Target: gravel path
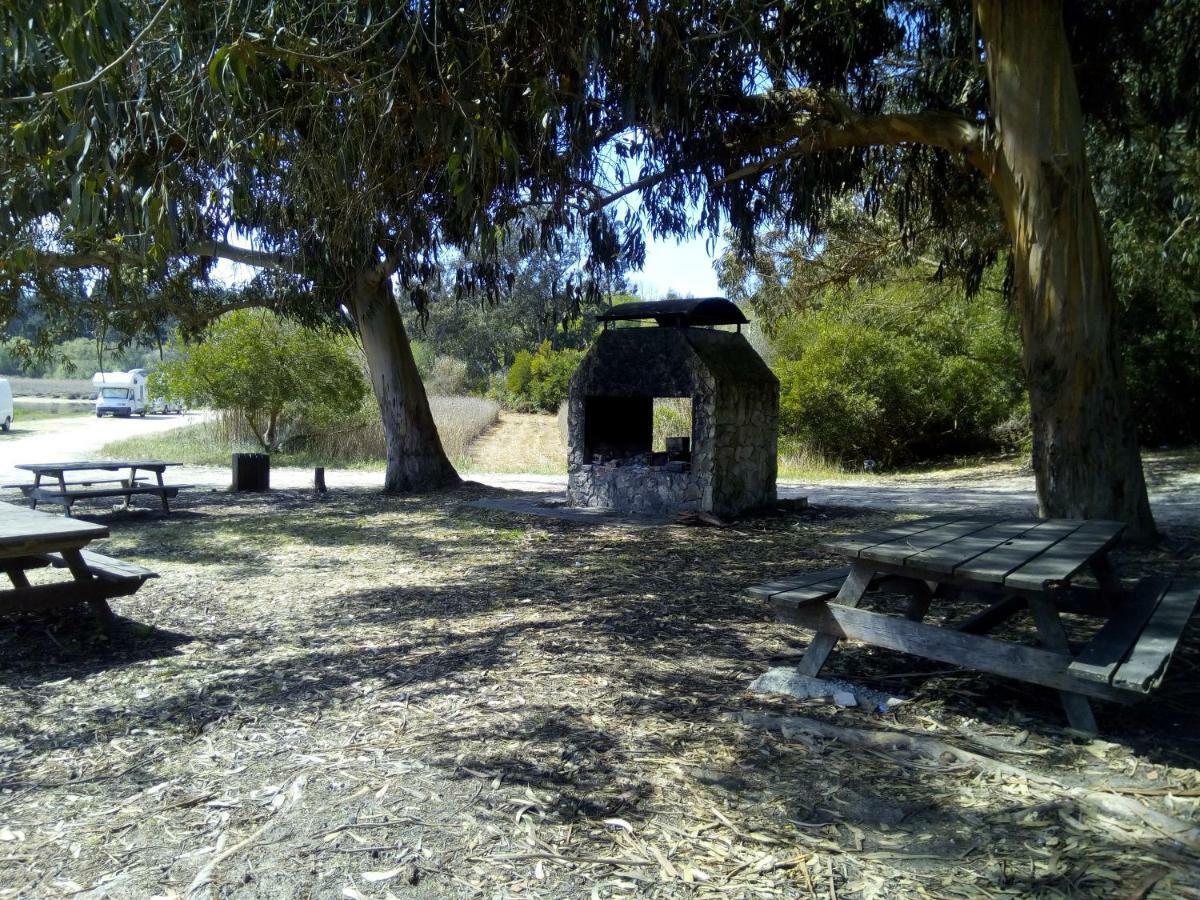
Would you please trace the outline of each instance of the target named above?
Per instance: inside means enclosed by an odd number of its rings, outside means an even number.
[[[807,497],[814,505],[935,512],[960,509],[985,510],[1011,514],[1027,514],[1037,511],[1033,474],[1010,463],[999,463],[970,469],[840,480],[836,482],[779,482],[780,498]],[[33,421],[0,438],[0,477],[5,483],[27,481],[26,474],[14,468],[18,462],[89,459],[106,443],[125,437],[167,430],[199,421],[201,413],[179,416],[124,419],[77,417]],[[1200,522],[1200,458],[1192,451],[1152,451],[1144,455],[1153,511],[1159,525],[1170,526]],[[566,475],[521,474],[466,472],[463,478],[507,490],[564,495]],[[168,481],[221,490],[229,485],[230,473],[226,467],[182,466],[170,471]],[[369,469],[328,469],[326,479],[331,489],[382,485],[382,471]],[[299,489],[313,485],[312,469],[277,467],[270,473],[273,487]]]
[[[1034,476],[1008,463],[972,469],[830,482],[780,482],[778,487],[780,499],[806,497],[813,505],[934,512],[962,509],[994,511],[1009,514],[1036,513]],[[1155,451],[1146,455],[1145,463],[1153,511],[1160,526],[1200,523],[1200,468],[1192,454]],[[548,475],[471,474],[470,479],[504,489],[562,495],[565,491],[566,476]]]

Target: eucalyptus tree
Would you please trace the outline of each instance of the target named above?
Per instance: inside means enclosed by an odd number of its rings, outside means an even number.
[[[346,309],[360,332],[387,436],[387,490],[429,489],[458,480],[439,443],[394,294],[396,286],[420,306],[444,245],[494,245],[496,224],[514,215],[527,198],[519,180],[542,157],[552,166],[556,117],[543,115],[552,100],[538,93],[542,69],[555,70],[556,46],[538,40],[521,17],[485,3],[417,3],[388,8],[366,2],[254,0],[147,3],[143,0],[12,0],[0,8],[0,138],[4,151],[0,170],[2,266],[12,297],[57,268],[87,268],[103,274],[113,306],[152,318],[162,312],[127,286],[209,275],[218,257],[275,273],[288,302],[259,297],[284,312],[333,321]],[[504,272],[483,253],[480,264],[464,272],[458,286],[494,295],[504,287]]]
[[[932,224],[941,234],[942,260],[948,268],[979,274],[997,257],[996,230],[1003,228],[1020,328],[1034,435],[1033,458],[1041,510],[1044,514],[1122,519],[1142,536],[1154,533],[1122,366],[1109,252],[1085,157],[1085,123],[1106,119],[1115,132],[1136,114],[1174,119],[1195,134],[1200,5],[1183,2],[1008,0],[870,2],[801,0],[632,0],[597,3],[591,57],[581,57],[571,82],[588,84],[596,107],[630,127],[618,150],[635,163],[628,183],[606,193],[575,192],[598,209],[637,191],[651,228],[661,233],[715,232],[728,220],[738,251],[749,254],[762,224],[782,225],[821,240],[837,202],[848,195],[868,211],[889,207],[905,233]],[[578,173],[584,185],[600,173],[594,148],[574,149],[592,163]]]
[[[744,253],[764,221],[819,235],[835,202],[849,194],[869,210],[889,205],[903,231],[914,221],[941,227],[946,265],[979,273],[997,252],[956,210],[988,210],[1006,230],[1034,429],[1034,462],[1041,508],[1047,514],[1121,518],[1145,535],[1153,529],[1121,365],[1108,251],[1084,152],[1084,123],[1138,109],[1195,125],[1200,8],[1187,2],[996,0],[581,0],[568,10],[548,0],[413,2],[377,14],[369,1],[300,3],[295,0],[217,0],[147,6],[143,0],[12,0],[2,8],[4,172],[6,271],[27,271],[39,262],[164,265],[171,256],[224,257],[298,273],[330,309],[344,302],[359,321],[389,436],[389,486],[430,486],[454,477],[439,448],[390,286],[394,279],[421,304],[420,284],[445,244],[482,245],[481,261],[462,282],[494,291],[504,275],[491,257],[497,227],[526,206],[551,209],[543,227],[585,227],[595,259],[641,260],[641,216],[658,234],[716,233],[728,220]],[[642,202],[622,236],[604,213],[635,192]],[[233,227],[255,236],[256,250],[239,250],[224,241]],[[28,235],[49,220],[56,240],[38,246]],[[623,163],[635,168],[628,183],[606,184]]]

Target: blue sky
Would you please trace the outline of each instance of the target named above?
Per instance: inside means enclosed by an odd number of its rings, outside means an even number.
[[[714,264],[722,249],[720,245],[714,248],[714,255],[709,254],[704,237],[682,242],[647,239],[645,268],[640,272],[630,272],[629,281],[638,286],[639,296],[647,300],[658,300],[670,291],[682,296],[712,296],[720,294]]]
[[[640,272],[629,272],[629,281],[638,288],[639,297],[648,300],[662,299],[670,290],[681,296],[712,296],[720,294],[714,264],[724,245],[719,243],[710,256],[703,237],[681,242],[669,239],[655,240],[647,236],[645,268]],[[235,263],[219,260],[213,273],[219,281],[232,285],[243,283],[253,277],[253,270]],[[247,243],[235,237],[232,242],[241,245]]]

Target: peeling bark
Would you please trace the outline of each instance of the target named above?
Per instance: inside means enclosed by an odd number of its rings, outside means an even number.
[[[1129,523],[1131,537],[1149,540],[1155,532],[1142,470],[1131,403],[1125,385],[1109,256],[1084,154],[1082,114],[1059,3],[1043,0],[976,0],[975,9],[983,37],[991,104],[990,166],[985,170],[999,198],[1012,243],[1014,274],[1033,429],[1033,460],[1041,514],[1048,516],[1115,519]]]
[[[461,480],[444,452],[434,423],[427,396],[413,357],[407,334],[388,279],[377,273],[361,275],[352,296],[352,311],[360,332],[373,388],[380,410],[387,448],[387,462],[384,490],[388,493],[407,493],[435,490],[456,484]]]

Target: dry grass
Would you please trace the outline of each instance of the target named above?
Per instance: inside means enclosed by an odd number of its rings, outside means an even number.
[[[90,415],[94,415],[94,407],[90,404],[71,402],[54,403],[45,401],[24,403],[17,399],[14,403],[14,422],[21,423],[35,420],[39,420]]]
[[[478,397],[433,395],[429,397],[430,407],[445,453],[458,468],[467,463],[472,442],[496,422],[500,414],[499,404],[493,400]],[[309,454],[329,460],[358,462],[383,460],[386,456],[385,441],[381,422],[372,406],[365,424],[315,437],[306,448]]]
[[[433,415],[444,447],[451,460],[460,466],[468,460],[471,446],[484,432],[498,421],[500,414],[499,404],[489,399],[469,397],[445,397],[435,396],[430,398]]]
[[[567,449],[563,428],[558,417],[542,414],[533,414],[504,411],[495,426],[473,445],[466,471],[481,473],[565,474]]]
[[[191,465],[227,465],[230,452],[261,451],[252,433],[238,416],[219,415],[197,424],[157,434],[132,438],[108,444],[98,452],[98,456],[156,458],[170,457]],[[274,465],[281,466],[341,465],[346,466],[379,466],[386,456],[382,425],[376,416],[364,423],[337,429],[290,443],[284,451],[273,454]],[[495,401],[470,397],[435,397],[430,397],[430,406],[446,453],[457,466],[464,465],[472,442],[498,419],[499,406]]]
[[[808,898],[991,897],[1168,898],[1196,896],[1200,875],[1196,852],[1136,822],[1112,819],[1071,792],[1096,788],[1185,820],[1197,812],[1197,642],[1193,631],[1154,703],[1133,710],[1101,708],[1107,740],[1082,740],[1060,729],[1061,711],[1052,693],[853,645],[834,654],[833,673],[913,698],[889,715],[747,694],[746,681],[804,648],[805,634],[772,622],[738,591],[767,577],[831,564],[819,541],[895,521],[895,516],[828,509],[715,529],[587,527],[485,512],[464,503],[484,492],[466,488],[438,496],[388,499],[367,492],[182,495],[171,518],[104,517],[114,535],[101,550],[154,568],[163,576],[114,606],[128,620],[115,641],[101,640],[83,615],[6,622],[0,637],[0,897],[562,897]],[[924,735],[1007,763],[1002,773],[878,746],[871,749],[795,727],[784,737],[732,722],[742,714],[779,713],[896,736]],[[1132,573],[1178,563],[1160,552],[1121,560]]]
[[[89,399],[95,397],[95,390],[90,380],[84,379],[31,378],[18,376],[2,376],[9,381],[14,397],[43,397],[67,399]]]

